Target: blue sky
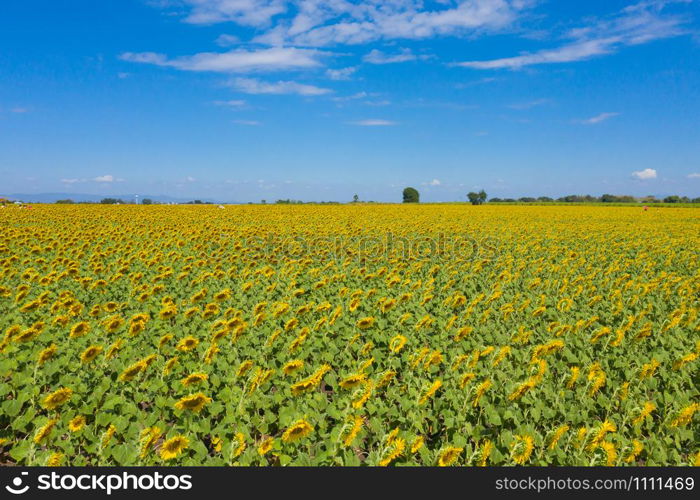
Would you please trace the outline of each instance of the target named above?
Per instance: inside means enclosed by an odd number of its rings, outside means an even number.
[[[572,193],[700,196],[700,1],[640,1],[436,0],[432,1],[396,0],[353,2],[342,0],[8,0],[0,3],[0,156],[0,193],[66,192],[104,194],[140,193],[239,201],[284,198],[349,201],[355,193],[365,200],[399,201],[404,186],[415,186],[425,201],[463,201],[468,191],[483,188],[492,196],[559,196]]]

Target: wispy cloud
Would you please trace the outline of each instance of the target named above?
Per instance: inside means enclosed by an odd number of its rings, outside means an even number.
[[[245,108],[247,104],[245,100],[236,100],[213,101],[214,105],[231,109],[240,109]]]
[[[580,120],[579,123],[587,125],[592,125],[600,123],[619,115],[619,113],[615,112],[605,112],[597,115],[584,120]]]
[[[401,49],[397,54],[388,54],[376,49],[374,49],[363,57],[363,61],[372,64],[386,64],[399,63],[418,60],[419,56],[415,55],[408,49]],[[421,59],[425,59],[428,56],[420,56]]]
[[[216,40],[217,45],[224,47],[228,47],[240,43],[240,39],[237,36],[228,34],[221,34]]]
[[[233,120],[233,123],[241,125],[252,126],[257,126],[261,125],[261,122],[253,120]]]
[[[516,110],[527,110],[532,108],[550,103],[550,99],[540,98],[542,99],[535,99],[535,100],[518,103],[511,104],[506,107]]]
[[[635,171],[631,174],[634,179],[641,180],[648,180],[657,178],[657,172],[655,169],[647,168],[640,171]]]
[[[236,78],[230,83],[233,87],[242,92],[250,94],[295,94],[305,96],[315,96],[327,94],[332,92],[332,90],[311,85],[290,81],[267,82],[251,78]]]
[[[319,58],[326,53],[313,49],[304,49],[289,47],[274,47],[258,50],[251,50],[239,49],[221,53],[205,52],[192,55],[173,58],[168,58],[166,55],[152,52],[143,52],[139,53],[127,52],[119,56],[121,60],[137,63],[150,64],[165,67],[170,67],[185,71],[232,73],[237,73],[288,70],[310,68],[321,66]]]
[[[695,179],[700,178],[700,173],[692,173],[688,175],[687,178],[691,179]]]
[[[331,98],[333,101],[338,102],[343,102],[361,99],[368,97],[369,95],[366,91],[361,91],[354,94],[349,95],[345,96],[336,96]]]
[[[486,30],[499,30],[510,26],[517,20],[521,12],[529,8],[534,2],[527,0],[465,0],[426,2],[419,2],[411,0],[350,2],[333,0],[180,0],[179,4],[190,7],[184,22],[196,24],[208,24],[232,22],[242,26],[252,27],[263,32],[253,41],[275,45],[292,45],[315,46],[365,43],[382,39],[422,39],[434,36],[457,35],[469,35]]]
[[[678,15],[666,15],[661,12],[667,3],[678,3],[671,0],[645,0],[625,8],[612,17],[605,19],[594,19],[587,25],[571,30],[564,35],[562,39],[571,41],[555,48],[546,49],[532,53],[526,53],[516,56],[489,60],[460,62],[454,65],[478,69],[516,69],[532,65],[573,62],[589,59],[593,57],[613,53],[624,47],[642,44],[655,40],[677,36],[687,32],[683,25],[688,21],[685,17]]]
[[[61,183],[65,184],[70,185],[78,183],[82,183],[87,181],[87,179],[69,178],[65,178],[60,180]]]
[[[352,75],[358,70],[358,66],[349,67],[336,69],[328,69],[326,72],[326,76],[332,80],[349,80]]]
[[[96,182],[104,182],[109,183],[114,182],[114,177],[111,175],[102,175],[104,176],[99,176],[92,179]]]
[[[369,127],[382,126],[392,126],[397,124],[397,122],[387,120],[383,119],[365,119],[363,120],[347,122],[353,125]]]
[[[434,187],[439,186],[442,184],[440,180],[438,179],[432,179],[432,180],[428,182],[424,182],[423,185],[428,186],[432,186]]]

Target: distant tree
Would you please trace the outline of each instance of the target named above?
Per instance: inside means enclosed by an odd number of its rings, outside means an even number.
[[[474,205],[479,205],[485,202],[487,198],[487,193],[483,190],[482,189],[479,193],[473,192],[467,193],[467,197],[470,203]]]
[[[353,202],[355,203],[359,202],[359,196],[356,194],[354,194],[353,198]]]
[[[74,204],[74,201],[71,199],[61,199],[54,202],[57,204]]]
[[[680,197],[676,195],[672,195],[664,198],[664,203],[677,203],[681,202],[681,198]]]
[[[700,203],[700,197],[696,198],[695,198],[691,200],[691,203]]]
[[[99,202],[102,204],[124,204],[124,201],[120,199],[112,198],[104,198]]]
[[[537,198],[538,203],[539,202],[551,202],[555,201],[551,198],[546,196],[541,196]]]
[[[419,192],[415,189],[411,187],[406,187],[403,191],[403,203],[419,203]]]
[[[511,203],[516,201],[515,199],[511,198],[506,198],[501,201],[506,202],[507,202]]]
[[[537,201],[535,198],[531,197],[522,197],[517,200],[519,201],[528,203]]]
[[[149,198],[144,198],[141,203],[144,205],[149,205],[153,204],[153,200]]]
[[[605,203],[618,201],[618,197],[614,195],[608,194],[603,194],[600,199],[600,201]]]
[[[261,202],[261,204],[266,204],[266,199],[262,199]]]
[[[500,198],[496,197],[494,198],[492,198],[488,201],[493,202],[500,202],[504,201]]]

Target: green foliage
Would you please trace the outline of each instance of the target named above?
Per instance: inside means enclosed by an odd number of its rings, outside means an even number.
[[[411,187],[406,187],[403,191],[403,203],[419,203],[419,192],[415,188]]]

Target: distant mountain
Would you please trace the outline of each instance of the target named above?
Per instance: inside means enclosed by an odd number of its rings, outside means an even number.
[[[16,193],[7,195],[0,194],[0,198],[4,198],[15,201],[22,201],[26,203],[54,203],[58,200],[66,199],[70,199],[76,202],[98,202],[104,198],[115,198],[130,202],[135,200],[135,194],[105,195],[99,195],[79,193],[49,193],[27,194]],[[138,199],[139,203],[145,198],[149,198],[155,202],[164,203],[184,203],[198,199],[204,202],[232,204],[237,202],[224,202],[217,200],[206,198],[180,198],[164,195],[145,195],[138,194]]]

